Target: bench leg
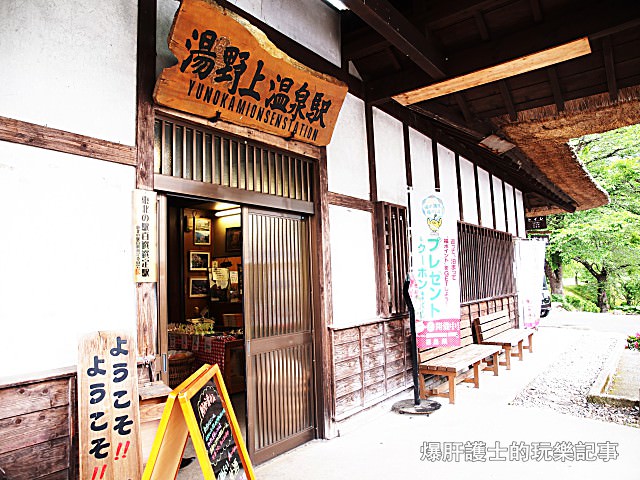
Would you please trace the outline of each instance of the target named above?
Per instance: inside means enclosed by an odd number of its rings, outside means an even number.
[[[533,333],[529,335],[528,340],[528,349],[530,353],[533,353],[532,341]]]
[[[418,375],[419,385],[419,395],[421,399],[427,399],[427,395],[424,377],[424,374],[420,371]]]
[[[499,372],[498,370],[499,368],[499,352],[497,352],[492,355],[493,359],[493,366],[494,376],[498,376]]]
[[[511,355],[512,357],[511,349],[511,345],[506,345],[504,346],[505,352],[505,362],[502,362],[503,365],[505,365],[507,370],[511,370]]]
[[[477,362],[473,364],[474,379],[473,377],[474,388],[479,388],[479,366],[481,362]]]
[[[448,394],[450,404],[454,404],[455,402],[455,380],[456,374],[455,372],[451,374],[447,374],[449,386],[449,396]]]
[[[519,361],[522,361],[523,359],[523,340],[520,340],[518,343],[518,355]]]

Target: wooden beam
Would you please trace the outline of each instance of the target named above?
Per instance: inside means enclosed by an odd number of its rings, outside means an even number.
[[[333,192],[327,192],[327,201],[329,205],[339,206],[352,209],[365,211],[373,213],[374,207],[374,203],[368,200],[363,199]]]
[[[476,42],[468,47],[447,53],[447,73],[451,76],[463,75],[486,67],[488,60],[496,64],[586,36],[592,41],[619,32],[640,27],[640,3],[632,0],[611,0],[611,7],[603,11],[598,4],[591,2],[578,6],[571,6],[564,10],[545,15],[544,23],[535,24],[502,37],[497,37],[486,43]],[[380,77],[366,84],[367,101],[378,102],[429,83],[428,78],[422,70],[412,65],[401,71]],[[572,18],[572,22],[567,22],[568,15]],[[471,13],[467,12],[467,17],[471,17]]]
[[[365,118],[366,134],[368,158],[369,181],[370,195],[370,201],[375,202],[378,200],[377,195],[377,182],[376,163],[375,154],[374,131],[373,110],[371,105],[365,105]]]
[[[136,165],[135,147],[116,143],[52,128],[5,117],[0,117],[0,140],[15,143],[86,157],[127,165]]]
[[[501,95],[505,104],[505,106],[511,120],[512,121],[517,121],[517,114],[512,97],[510,90],[507,84],[506,80],[500,80],[498,83]]]
[[[464,97],[462,92],[458,92],[453,94],[453,96],[464,117],[465,121],[469,124],[473,123],[474,117],[467,102]]]
[[[533,18],[534,22],[538,23],[541,22],[543,18],[542,13],[540,2],[540,0],[530,0],[530,4]]]
[[[473,17],[473,12],[478,11],[485,11],[498,8],[503,5],[511,3],[511,0],[457,0],[454,2],[441,2],[441,9],[435,10],[432,9],[429,13],[429,18],[425,19],[429,28],[433,30],[437,30],[451,26],[453,24]]]
[[[546,14],[544,22],[526,27],[500,37],[494,36],[490,42],[472,44],[467,47],[447,53],[447,71],[451,76],[465,74],[486,67],[489,62],[496,64],[559,45],[587,36],[590,41],[618,32],[640,27],[640,3],[633,0],[610,0],[605,10],[600,3],[588,2],[578,5],[570,4],[564,9]]]
[[[344,31],[343,35],[342,46],[342,57],[348,60],[356,60],[367,56],[377,52],[389,46],[389,41],[373,30],[369,29],[365,31],[359,30],[357,33]]]
[[[403,122],[403,132],[404,152],[405,162],[406,182],[408,187],[412,187],[413,185],[412,165],[411,158],[410,136],[409,127],[407,124]]]
[[[606,73],[607,83],[610,99],[614,101],[617,100],[618,94],[618,89],[615,72],[615,65],[611,40],[611,36],[607,36],[602,39],[604,63]]]
[[[445,77],[443,56],[409,21],[386,0],[344,0],[343,2],[347,7],[414,62],[434,79],[441,79]]]
[[[565,107],[564,101],[557,73],[555,66],[552,66],[547,69],[547,74],[551,87],[554,99],[558,112],[564,111]]]
[[[454,78],[449,79],[408,92],[394,96],[393,99],[405,106],[467,89],[538,69],[587,54],[592,51],[587,37],[569,43],[538,52]]]
[[[485,148],[479,147],[478,143],[483,137],[476,132],[457,125],[429,112],[424,112],[420,105],[412,105],[407,108],[401,107],[398,103],[390,102],[377,107],[385,112],[431,138],[434,144],[439,143],[471,160],[486,171],[506,181],[523,192],[534,191],[551,203],[569,212],[575,211],[575,205],[572,198],[558,188],[516,147],[501,155],[497,155]],[[434,145],[434,172],[438,171],[437,164],[437,150]],[[436,172],[436,179],[440,176]]]
[[[477,27],[481,38],[484,41],[489,41],[490,37],[486,23],[482,14],[480,11],[475,11],[473,15]]]

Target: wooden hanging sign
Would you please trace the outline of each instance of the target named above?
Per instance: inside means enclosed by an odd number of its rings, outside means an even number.
[[[127,333],[99,331],[88,335],[82,338],[79,345],[78,360],[78,404],[80,480],[138,480],[142,472],[142,458],[139,431],[138,385],[136,356],[137,352],[136,345]]]
[[[219,119],[277,135],[321,146],[328,145],[348,88],[344,83],[307,67],[281,52],[261,31],[241,17],[211,1],[203,0],[182,0],[169,36],[169,48],[178,59],[177,65],[164,69],[155,86],[154,97],[156,103],[210,119]]]
[[[141,480],[163,480],[176,477],[187,440],[190,434],[199,462],[204,480],[255,480],[253,469],[226,389],[218,365],[204,365],[180,385],[172,391],[167,400],[146,467]]]

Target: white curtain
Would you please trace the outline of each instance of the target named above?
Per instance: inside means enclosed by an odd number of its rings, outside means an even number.
[[[515,240],[515,267],[516,283],[518,291],[518,300],[521,325],[525,328],[536,328],[540,322],[541,302],[541,293],[543,284],[546,241],[542,239],[521,239],[519,238]]]

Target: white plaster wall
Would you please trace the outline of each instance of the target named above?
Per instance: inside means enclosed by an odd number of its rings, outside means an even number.
[[[523,193],[519,190],[515,188],[516,204],[516,213],[518,225],[518,230],[520,238],[526,238],[525,213],[524,208]]]
[[[327,148],[328,189],[330,191],[368,200],[370,191],[369,184],[368,159],[365,118],[365,107],[364,102],[351,94],[347,94],[338,118],[331,140]]]
[[[401,122],[374,107],[373,112],[373,122],[378,200],[407,206],[407,191],[404,146],[403,126]]]
[[[476,197],[476,193],[475,178],[473,164],[468,160],[462,157],[459,157],[461,183],[463,210],[464,221],[470,223],[478,225],[478,211]]]
[[[412,179],[413,187],[416,192],[433,192],[435,188],[433,165],[432,139],[413,129],[409,128],[410,151],[411,159]]]
[[[129,0],[115,0],[104,2],[89,2],[77,0],[2,0],[0,4],[0,49],[2,57],[0,72],[0,115],[41,125],[129,145],[135,145],[136,95],[137,3]]]
[[[456,217],[459,220],[459,212],[457,186],[457,180],[455,164],[455,157],[454,152],[439,144],[437,148],[438,155],[438,159],[440,183],[440,188],[441,192],[446,192],[449,196],[451,205],[449,208],[454,209]]]
[[[333,316],[332,324],[336,326],[343,326],[354,325],[368,321],[377,317],[376,306],[376,294],[374,256],[374,248],[372,234],[372,215],[368,212],[330,205],[329,210]]]
[[[496,177],[492,177],[494,197],[495,211],[496,223],[495,230],[506,231],[506,221],[504,209],[504,197],[502,189],[502,180]]]
[[[336,65],[341,66],[340,25],[339,13],[320,0],[230,0],[230,2],[262,21]],[[168,49],[166,40],[173,20],[173,16],[179,5],[176,0],[158,0],[158,9],[157,72],[175,63]]]
[[[480,194],[481,220],[481,225],[488,228],[494,228],[492,212],[492,204],[490,186],[490,176],[488,172],[480,167],[478,167],[478,186]]]
[[[0,142],[0,226],[0,336],[3,340],[0,350],[0,377],[52,369],[76,364],[78,338],[84,333],[101,329],[123,329],[135,333],[136,325],[135,291],[133,279],[132,224],[132,192],[135,186],[135,168],[16,144]]]
[[[517,235],[516,216],[516,212],[515,208],[513,187],[505,181],[505,201],[507,208],[507,216],[508,232],[515,236]]]

